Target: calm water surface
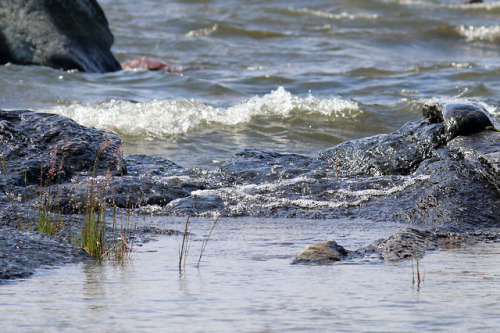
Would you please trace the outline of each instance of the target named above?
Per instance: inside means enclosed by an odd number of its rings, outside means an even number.
[[[343,141],[393,131],[408,121],[419,120],[423,103],[439,99],[467,99],[481,102],[496,116],[500,102],[500,1],[467,6],[453,0],[238,1],[222,0],[204,1],[100,0],[116,39],[113,52],[121,62],[143,56],[156,56],[175,66],[195,68],[176,75],[165,72],[120,72],[105,74],[74,73],[33,66],[0,66],[0,107],[6,109],[28,108],[66,115],[87,126],[113,129],[121,135],[127,153],[161,154],[183,166],[215,167],[239,148],[245,147],[310,155]],[[131,261],[126,266],[85,264],[38,272],[32,279],[0,285],[0,328],[5,332],[118,331],[218,332],[223,331],[267,332],[300,331],[455,331],[495,331],[500,325],[499,244],[481,244],[475,247],[429,253],[420,263],[426,277],[420,288],[412,284],[412,262],[382,263],[375,259],[329,266],[289,266],[292,256],[309,243],[333,238],[352,250],[392,233],[397,225],[374,225],[368,221],[241,219],[223,221],[216,229],[200,269],[194,267],[202,240],[212,221],[199,219],[193,226],[194,237],[185,271],[180,275],[177,265],[180,237],[163,237],[137,248]],[[146,217],[144,223],[182,230],[182,220],[166,217]]]
[[[202,240],[210,228],[212,220],[192,219],[193,238],[184,270],[179,273],[177,256],[182,236],[159,236],[157,240],[136,248],[131,261],[124,266],[109,264],[100,265],[91,263],[64,267],[54,270],[41,271],[30,279],[0,286],[0,321],[7,332],[59,332],[63,331],[128,332],[282,332],[294,331],[309,332],[398,332],[421,331],[453,332],[494,331],[499,327],[500,293],[498,286],[500,268],[497,264],[500,251],[500,244],[483,244],[465,249],[444,250],[428,254],[419,263],[420,287],[416,281],[416,263],[410,261],[381,263],[374,258],[326,266],[289,265],[294,253],[312,241],[335,238],[350,248],[368,244],[372,237],[384,237],[391,233],[391,226],[376,226],[368,221],[290,221],[247,219],[222,219],[206,248],[200,267],[196,267]],[[149,222],[159,226],[167,224],[181,229],[183,220],[169,218],[159,218]]]

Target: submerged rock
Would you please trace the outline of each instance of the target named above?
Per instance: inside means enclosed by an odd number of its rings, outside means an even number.
[[[190,67],[173,66],[158,58],[152,57],[141,57],[136,59],[135,59],[124,62],[121,65],[123,70],[130,71],[164,71],[172,73],[179,73],[200,68]]]
[[[394,234],[387,238],[378,240],[367,246],[353,251],[347,251],[341,246],[334,241],[318,243],[306,246],[303,252],[298,254],[291,264],[326,263],[330,263],[346,259],[370,257],[374,254],[379,256],[382,260],[396,261],[396,260],[420,258],[428,251],[439,249],[453,249],[474,244],[478,242],[500,241],[500,229],[486,229],[475,232],[458,233],[448,232],[441,232],[434,230],[424,230],[411,227],[401,227],[396,230]],[[332,255],[332,259],[328,258],[328,243],[333,244]],[[340,249],[339,255],[335,255],[336,249]]]
[[[157,58],[151,57],[141,57],[136,59],[125,62],[121,64],[123,69],[129,71],[145,71],[149,70],[154,71],[171,71],[172,67],[162,60]]]
[[[110,72],[122,69],[110,50],[114,40],[104,13],[96,0],[54,0],[50,1],[30,0],[2,0],[0,4],[0,65],[9,62],[22,65],[42,65],[64,70],[76,70],[88,72]]]
[[[336,242],[332,240],[313,244],[306,246],[301,252],[297,254],[295,259],[292,262],[292,264],[310,263],[319,264],[329,263],[338,261],[344,258],[348,255],[348,251],[344,248],[336,243]]]
[[[392,235],[388,239],[378,242],[373,246],[380,251],[380,255],[382,259],[395,260],[417,257],[421,256],[428,250],[437,248],[437,235],[427,230],[422,231],[417,229],[404,227],[405,228],[400,228]]]

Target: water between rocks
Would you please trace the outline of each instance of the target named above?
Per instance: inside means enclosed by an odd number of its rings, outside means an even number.
[[[293,256],[307,244],[326,239],[336,239],[350,249],[366,245],[374,239],[390,235],[396,226],[361,220],[308,220],[292,219],[224,218],[219,221],[206,248],[199,268],[196,267],[202,242],[212,226],[213,219],[192,218],[190,224],[193,235],[184,269],[180,273],[178,263],[182,235],[160,235],[136,248],[130,260],[124,266],[108,262],[102,265],[91,262],[38,271],[32,278],[0,285],[0,320],[3,332],[55,332],[76,331],[111,332],[123,331],[134,332],[272,332],[309,331],[365,332],[452,331],[457,332],[492,331],[500,325],[500,291],[498,287],[500,267],[492,263],[498,262],[500,243],[485,243],[461,249],[445,249],[429,253],[419,261],[420,286],[415,261],[382,262],[378,259],[353,260],[325,266],[305,265],[290,265]],[[182,230],[185,218],[153,217],[139,223]]]

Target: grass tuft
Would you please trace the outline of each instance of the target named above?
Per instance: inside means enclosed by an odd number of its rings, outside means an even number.
[[[207,244],[214,229],[217,223],[221,217],[224,211],[224,209],[223,209],[218,216],[214,222],[210,231],[206,239],[203,241],[201,250],[199,258],[197,265],[197,269],[199,267],[201,260]]]
[[[181,272],[186,269],[185,268],[186,261],[190,246],[189,241],[190,241],[189,234],[190,236],[189,227],[190,215],[188,215],[185,225],[182,242],[182,244],[179,250],[179,272]]]
[[[78,229],[73,232],[71,224],[67,222],[68,234],[68,242],[72,244],[72,239],[76,245],[82,248],[94,258],[100,261],[106,257],[123,263],[125,259],[130,257],[133,245],[132,241],[137,227],[137,219],[132,232],[129,231],[132,210],[138,206],[142,197],[133,204],[127,203],[127,211],[128,217],[125,225],[123,221],[118,223],[117,214],[117,207],[114,200],[111,200],[113,224],[108,228],[106,224],[106,218],[108,209],[107,200],[107,195],[115,192],[110,190],[110,181],[112,176],[108,169],[105,177],[97,175],[100,155],[111,145],[111,141],[104,141],[98,151],[93,166],[88,172],[86,189],[84,198],[74,203],[75,207],[80,207],[79,212],[83,217],[83,222],[79,223]],[[56,236],[58,231],[64,227],[64,214],[60,205],[61,192],[60,187],[61,177],[64,173],[64,155],[59,161],[57,146],[51,150],[47,169],[41,160],[39,191],[37,206],[38,214],[34,221],[30,219],[32,223],[36,223],[36,230],[51,236]],[[29,229],[32,225],[27,218],[23,219],[19,216],[13,186],[4,160],[0,158],[0,166],[5,178],[6,183],[4,190],[12,205],[20,230],[25,229],[25,222]],[[25,194],[27,186],[27,176],[24,172]],[[146,182],[149,177],[150,169],[146,177]],[[68,203],[72,206],[72,200]]]

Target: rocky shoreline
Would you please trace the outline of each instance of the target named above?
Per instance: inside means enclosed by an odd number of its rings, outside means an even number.
[[[0,280],[28,276],[40,265],[57,265],[89,259],[82,251],[37,233],[18,230],[21,224],[40,209],[40,189],[53,189],[54,196],[49,211],[64,218],[80,219],[90,183],[98,184],[103,204],[118,209],[133,209],[138,213],[210,217],[224,210],[225,217],[260,216],[280,218],[363,218],[382,223],[388,221],[401,223],[402,228],[388,239],[375,241],[372,245],[337,257],[334,261],[346,257],[376,253],[383,259],[399,259],[408,258],[442,246],[465,244],[475,241],[499,239],[494,229],[500,227],[500,133],[482,128],[495,125],[490,115],[479,104],[435,104],[433,114],[424,108],[424,118],[420,121],[406,124],[397,132],[346,142],[326,150],[316,157],[241,149],[217,170],[185,169],[161,157],[138,155],[124,156],[120,138],[113,132],[84,127],[65,117],[28,111],[0,111],[0,155],[2,162],[0,181],[0,197],[3,219],[0,264]],[[490,123],[477,125],[476,116],[469,118],[464,109],[483,114]],[[464,136],[457,128],[469,128],[471,118],[476,129]],[[434,116],[436,111],[451,111],[451,118]],[[58,235],[66,235],[69,231],[61,227]],[[16,250],[21,241],[23,245],[23,253]]]
[[[78,249],[71,245],[39,232],[27,231],[20,230],[9,226],[0,225],[0,282],[2,281],[30,277],[38,268],[43,267],[59,266],[65,264],[83,262],[91,259],[83,249]]]

